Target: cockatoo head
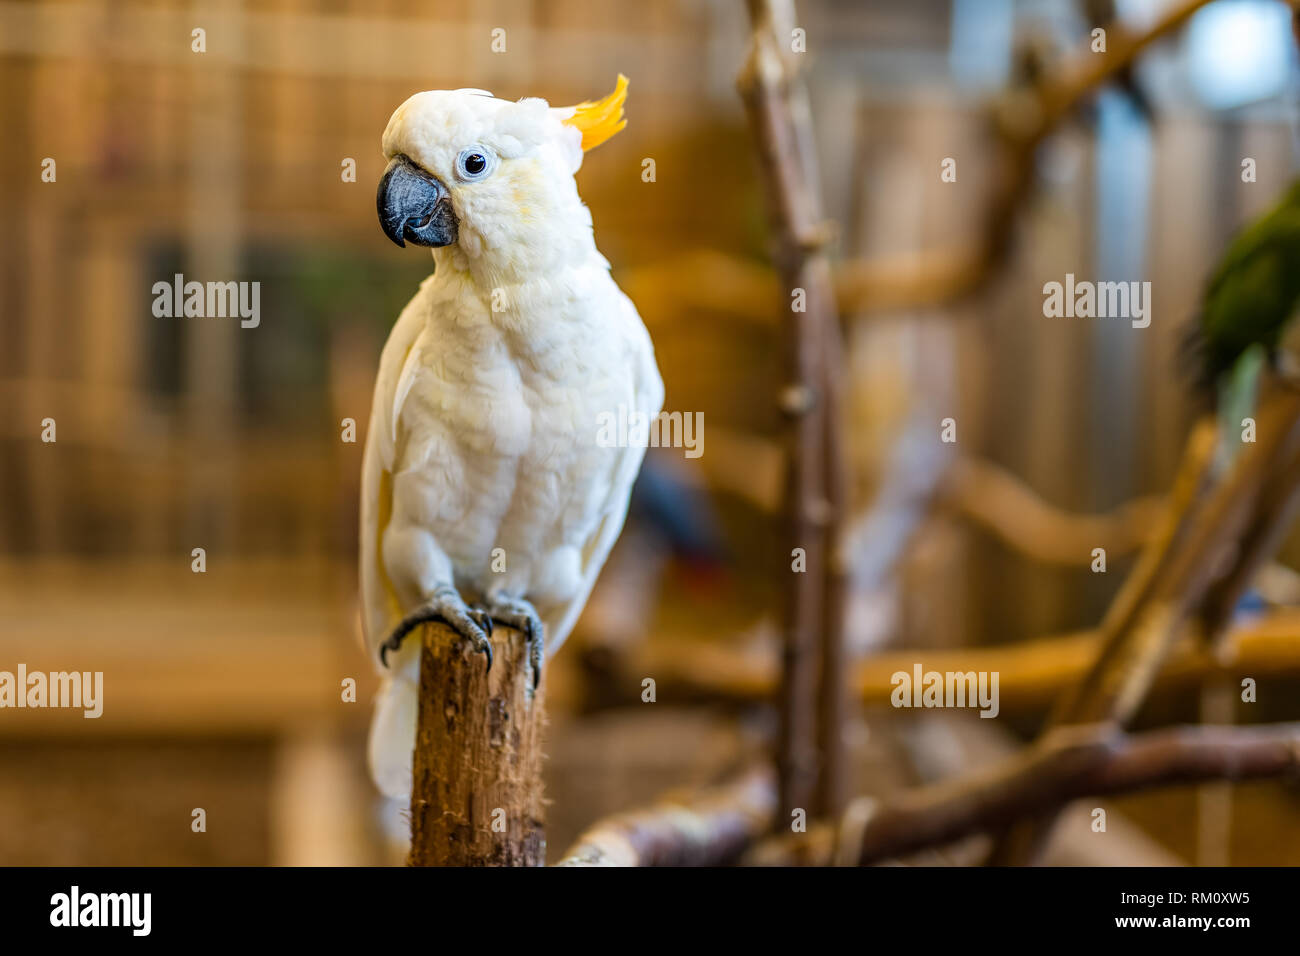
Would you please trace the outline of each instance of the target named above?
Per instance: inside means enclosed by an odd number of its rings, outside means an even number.
[[[394,112],[383,135],[382,146],[389,163],[378,187],[377,208],[382,229],[395,243],[437,247],[456,245],[468,259],[513,257],[540,258],[576,233],[591,241],[591,217],[578,196],[574,178],[584,154],[625,127],[622,111],[628,80],[620,74],[615,91],[604,99],[564,108],[550,108],[544,99],[502,100],[480,90],[429,91],[414,94]]]

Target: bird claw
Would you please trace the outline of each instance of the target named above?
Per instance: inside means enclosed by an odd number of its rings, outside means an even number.
[[[486,609],[478,607],[470,608],[470,614],[483,631],[487,637],[491,638],[493,634],[494,623],[490,614]]]
[[[533,676],[531,689],[536,690],[540,681],[543,661],[544,639],[544,626],[537,612],[531,603],[521,599],[498,597],[489,600],[488,610],[490,617],[498,623],[517,629],[524,635],[528,645],[529,661]]]
[[[442,622],[473,645],[475,649],[485,655],[487,670],[490,674],[493,661],[493,651],[489,637],[492,632],[491,621],[485,611],[469,609],[455,589],[450,587],[440,587],[426,604],[406,615],[379,649],[381,662],[386,668],[388,652],[399,650],[407,634],[422,624],[437,621]]]

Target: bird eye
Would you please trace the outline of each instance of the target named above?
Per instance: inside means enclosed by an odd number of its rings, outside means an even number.
[[[457,158],[457,174],[462,180],[477,181],[485,178],[494,170],[496,157],[488,148],[480,145],[476,145],[462,151]]]

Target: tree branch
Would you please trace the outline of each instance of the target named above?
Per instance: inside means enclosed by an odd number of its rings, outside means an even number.
[[[777,753],[782,806],[809,809],[815,799],[834,799],[840,756],[838,727],[842,708],[843,567],[827,559],[838,544],[847,481],[840,439],[841,391],[837,318],[829,263],[822,249],[828,235],[822,215],[806,93],[787,47],[794,19],[791,0],[748,0],[752,28],[748,54],[737,83],[753,132],[772,210],[777,242],[777,267],[783,283],[784,345],[787,367],[779,404],[787,416],[786,441],[785,546],[779,556],[778,573],[786,579],[783,613],[783,667],[780,694],[781,729]],[[819,715],[822,727],[834,720],[835,732],[818,733]],[[803,554],[804,569],[790,567],[796,554]]]
[[[754,766],[726,783],[690,794],[666,795],[651,807],[616,815],[594,825],[567,851],[559,866],[719,866],[734,862],[744,850],[769,829],[777,806],[776,777],[768,766]]]
[[[971,248],[927,252],[921,257],[910,256],[888,260],[860,260],[843,263],[837,273],[836,288],[841,310],[846,314],[871,310],[889,310],[935,305],[968,295],[980,288],[1002,262],[1011,242],[1016,211],[1030,187],[1037,146],[1069,117],[1088,96],[1128,68],[1148,46],[1181,27],[1207,0],[1183,0],[1163,12],[1158,20],[1141,33],[1133,33],[1116,24],[1107,27],[1107,50],[1103,53],[1083,52],[1035,87],[1017,93],[993,112],[1000,142],[999,179],[984,211],[984,240]]]
[[[1239,780],[1279,776],[1300,771],[1300,723],[1247,728],[1184,727],[1131,736],[1108,726],[1095,725],[1055,729],[1039,743],[985,772],[906,792],[896,798],[879,802],[862,802],[851,808],[837,827],[817,826],[804,835],[783,836],[755,849],[749,863],[866,864],[949,843],[973,833],[987,832],[1037,813],[1053,811],[1078,798],[1109,796],[1157,787],[1217,780]]]
[[[1220,478],[1212,467],[1217,435],[1212,422],[1202,422],[1192,433],[1165,525],[1149,546],[1101,624],[1105,636],[1100,654],[1083,680],[1060,703],[1047,726],[1112,722],[1124,726],[1140,707],[1186,622],[1209,600],[1234,604],[1247,577],[1235,569],[1257,565],[1265,549],[1277,543],[1275,534],[1260,532],[1262,517],[1266,526],[1294,510],[1300,474],[1300,392],[1284,383],[1269,380],[1260,392],[1255,443],[1241,444],[1227,473]],[[1052,821],[1050,816],[1038,822],[1021,824],[999,841],[990,859],[997,864],[1032,860],[1047,837]]]
[[[1094,515],[1066,512],[1047,503],[1009,472],[987,461],[967,458],[956,461],[939,502],[987,531],[1018,552],[1040,563],[1069,566],[1088,565],[1093,548],[1104,547],[1109,558],[1120,557],[1142,546],[1152,537],[1166,508],[1162,499],[1151,497],[1138,498],[1125,503],[1111,513]]]
[[[1101,652],[1105,635],[1096,630],[1050,636],[1014,644],[969,648],[892,651],[876,654],[852,667],[850,685],[854,697],[865,706],[887,707],[896,688],[891,676],[899,671],[909,672],[917,661],[938,672],[998,672],[1001,712],[1023,714],[1049,706],[1083,679]],[[776,655],[745,652],[697,637],[658,639],[622,658],[603,653],[587,661],[596,682],[611,692],[605,706],[640,703],[641,679],[653,675],[661,698],[676,703],[751,706],[770,701],[778,681]],[[1300,673],[1300,611],[1285,609],[1247,620],[1226,632],[1224,646],[1214,651],[1192,640],[1180,642],[1159,671],[1153,689],[1191,686],[1211,677],[1271,676]]]

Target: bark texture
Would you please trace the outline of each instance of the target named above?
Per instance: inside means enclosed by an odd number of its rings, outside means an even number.
[[[493,633],[494,663],[488,674],[484,656],[441,623],[426,625],[421,632],[420,698],[411,807],[412,842],[407,864],[414,866],[541,866],[545,863],[544,802],[541,776],[544,678],[534,694],[525,638],[515,630],[498,626]]]

